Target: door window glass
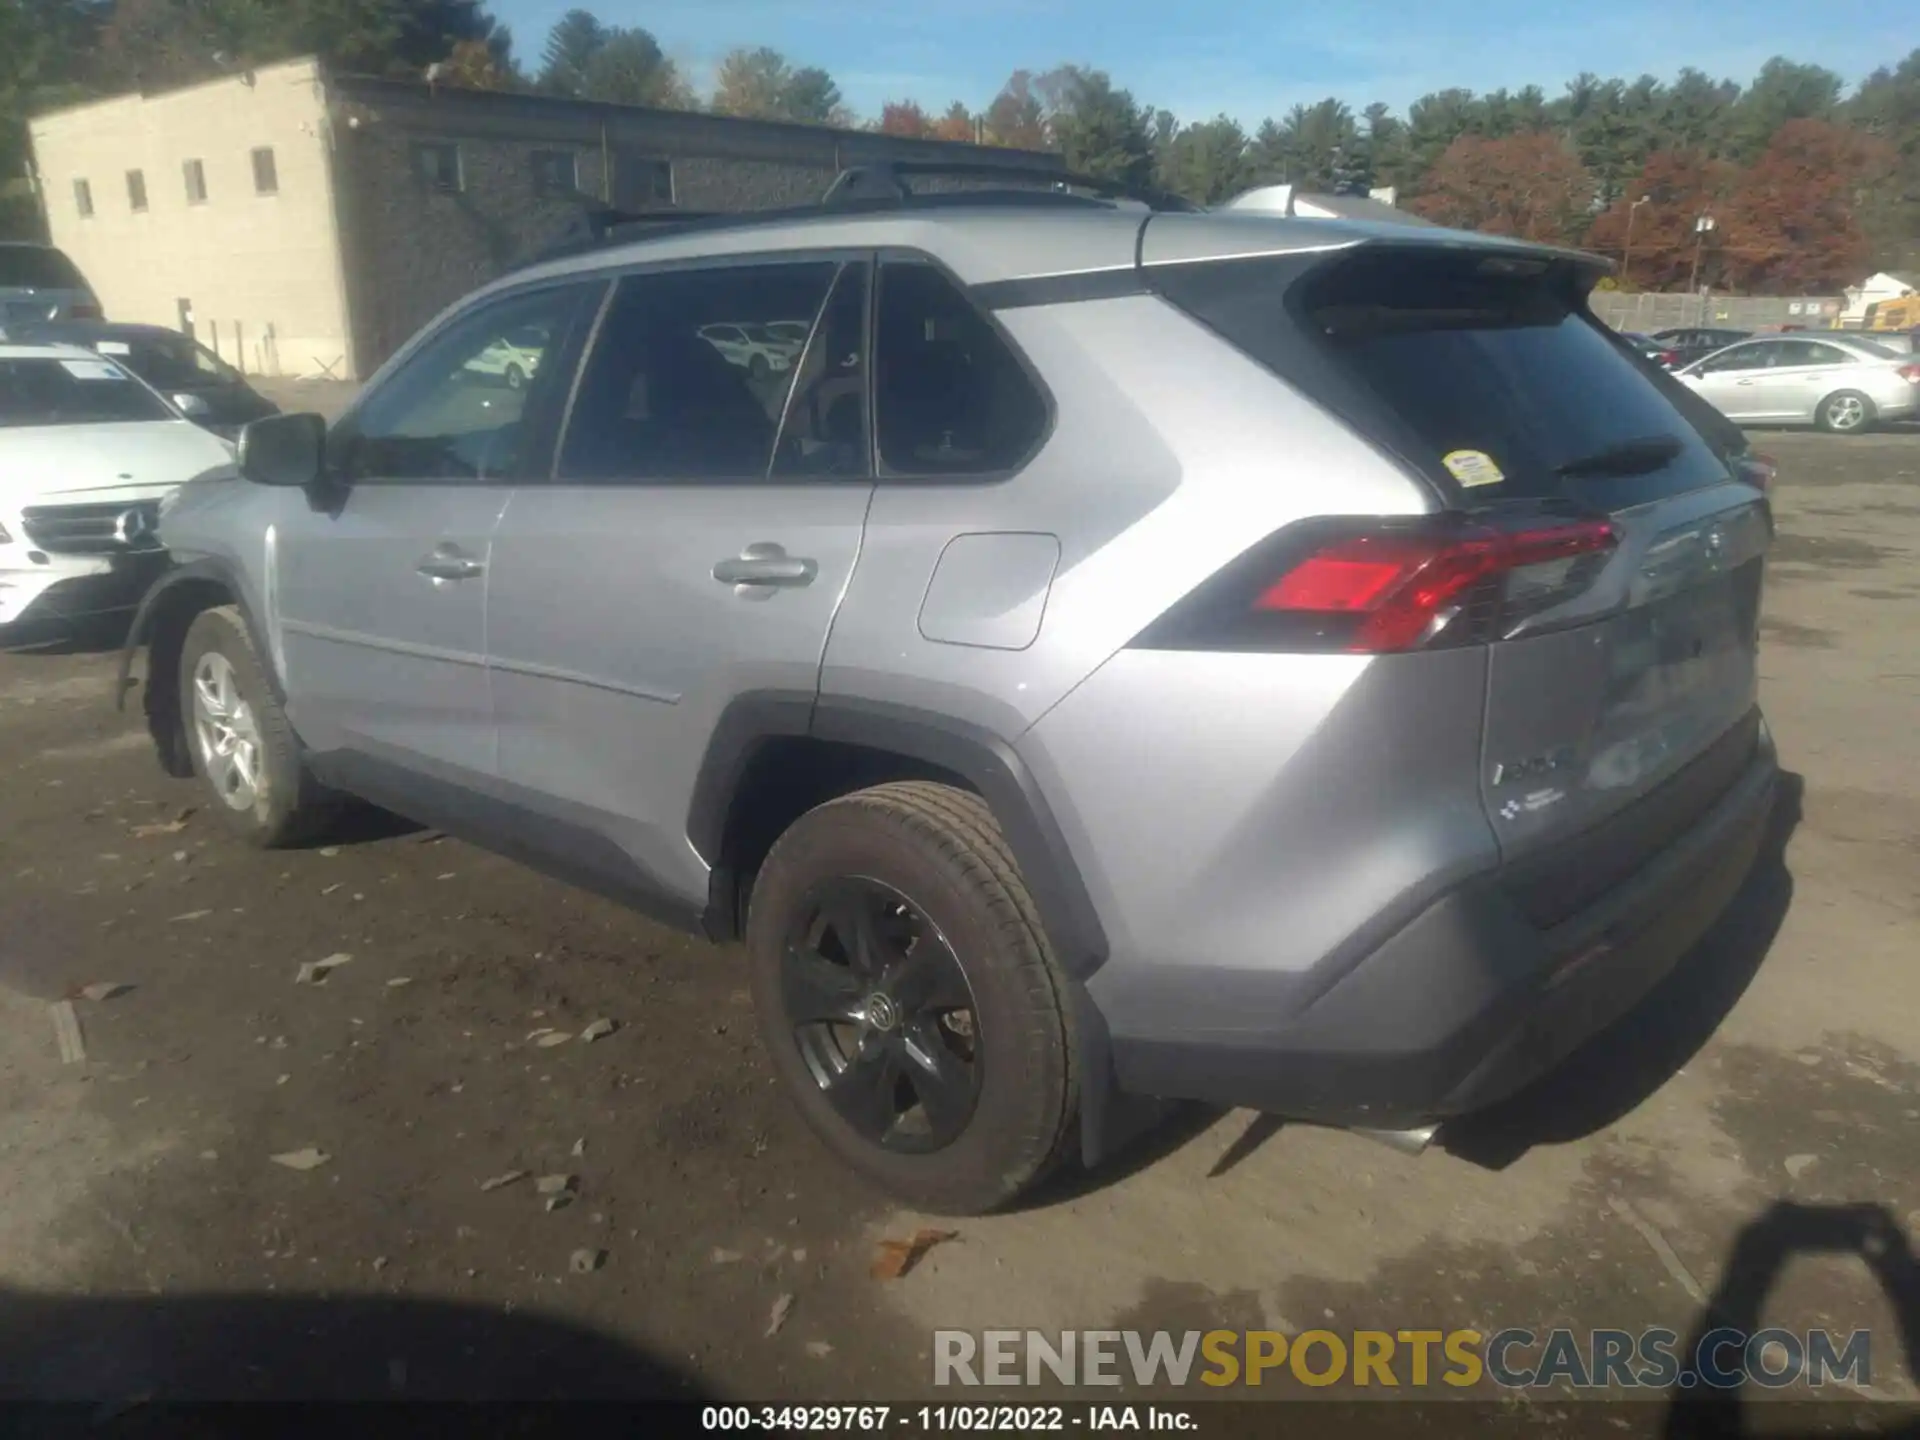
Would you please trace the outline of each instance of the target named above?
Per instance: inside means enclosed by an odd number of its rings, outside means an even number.
[[[1771,364],[1772,346],[1766,344],[1742,346],[1716,354],[1701,364],[1701,373],[1714,373],[1765,368]]]
[[[865,477],[871,474],[867,397],[867,300],[869,266],[854,263],[843,268],[812,337],[795,322],[775,322],[764,327],[770,343],[780,345],[799,358],[797,375],[770,473],[780,477]]]
[[[881,460],[889,472],[901,475],[989,474],[1014,469],[1023,463],[1044,436],[1048,423],[1047,403],[1005,340],[949,279],[931,265],[907,262],[883,267],[877,311],[876,429]]]
[[[343,465],[350,480],[446,481],[524,478],[540,471],[542,417],[556,411],[566,385],[565,366],[546,363],[563,348],[599,286],[575,285],[530,292],[493,302],[454,322],[433,338],[369,398],[349,424]]]
[[[833,262],[803,262],[634,275],[621,280],[583,372],[556,473],[561,482],[602,483],[766,478],[795,372],[796,353],[792,344],[752,333],[776,322],[801,324],[810,332],[839,270]]]

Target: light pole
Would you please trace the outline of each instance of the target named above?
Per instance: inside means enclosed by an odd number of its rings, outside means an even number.
[[[1696,245],[1690,278],[1689,290],[1698,295],[1698,275],[1700,266],[1702,249],[1706,234],[1714,229],[1716,222],[1710,215],[1702,214],[1695,219]],[[1702,306],[1701,323],[1704,323],[1704,306]]]
[[[1630,280],[1631,248],[1634,221],[1638,208],[1650,201],[1651,196],[1644,196],[1630,204],[1624,247],[1621,281],[1622,289],[1626,288]]]

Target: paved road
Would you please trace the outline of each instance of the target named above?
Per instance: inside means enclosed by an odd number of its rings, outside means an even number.
[[[1106,1173],[1065,1184],[1024,1213],[971,1223],[900,1282],[869,1277],[873,1242],[916,1224],[838,1172],[796,1121],[757,1050],[737,953],[684,940],[457,843],[388,825],[300,854],[256,854],[222,838],[190,787],[159,776],[139,730],[106,703],[111,656],[79,652],[0,655],[0,1355],[0,1393],[340,1396],[635,1392],[663,1386],[736,1397],[924,1396],[933,1328],[1475,1328],[1694,1325],[1704,1310],[1789,1326],[1875,1329],[1875,1389],[1912,1399],[1895,1302],[1860,1250],[1891,1275],[1900,1233],[1920,1232],[1920,739],[1920,434],[1767,439],[1785,467],[1763,655],[1765,698],[1794,787],[1774,853],[1728,917],[1663,992],[1538,1089],[1415,1161],[1351,1136],[1230,1115],[1192,1115]],[[93,981],[132,984],[119,998],[78,1002],[88,1059],[61,1066],[46,1003]],[[530,1178],[487,1191],[482,1182],[515,1171],[578,1176],[577,1199],[550,1213]],[[540,1048],[536,1029],[574,1033],[603,1016],[621,1026],[610,1038]],[[320,988],[293,983],[299,964],[350,953]],[[304,1173],[269,1161],[308,1146],[330,1158]],[[579,1249],[605,1255],[591,1274],[568,1268]]]

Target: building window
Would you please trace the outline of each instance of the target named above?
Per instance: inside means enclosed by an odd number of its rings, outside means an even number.
[[[83,218],[91,218],[94,213],[94,204],[89,180],[78,178],[73,181],[73,191],[78,214]]]
[[[130,207],[136,213],[148,211],[148,198],[143,171],[135,169],[126,172],[126,181]]]
[[[535,196],[555,196],[570,197],[578,193],[578,166],[576,153],[570,150],[534,150],[532,156]]]
[[[186,195],[189,204],[204,204],[207,199],[207,192],[203,164],[198,158],[185,161],[183,167]]]
[[[256,195],[274,195],[278,193],[277,171],[274,152],[271,147],[259,147],[251,150],[251,162]]]
[[[413,147],[413,156],[416,173],[428,190],[441,193],[460,193],[464,188],[460,150],[456,144],[436,142],[417,142]]]
[[[611,200],[614,207],[626,211],[641,211],[654,206],[671,206],[675,200],[672,166],[668,160],[619,153],[615,158],[615,176]]]

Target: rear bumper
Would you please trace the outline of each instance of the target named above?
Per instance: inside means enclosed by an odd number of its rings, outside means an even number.
[[[1698,821],[1620,883],[1562,922],[1543,930],[1527,920],[1498,876],[1477,879],[1447,893],[1365,957],[1319,997],[1271,1029],[1256,1027],[1195,1037],[1113,1036],[1115,1082],[1126,1092],[1246,1107],[1328,1124],[1400,1129],[1481,1109],[1526,1086],[1637,1004],[1703,935],[1737,893],[1760,851],[1771,815],[1778,774],[1773,748],[1764,731],[1744,772]]]

